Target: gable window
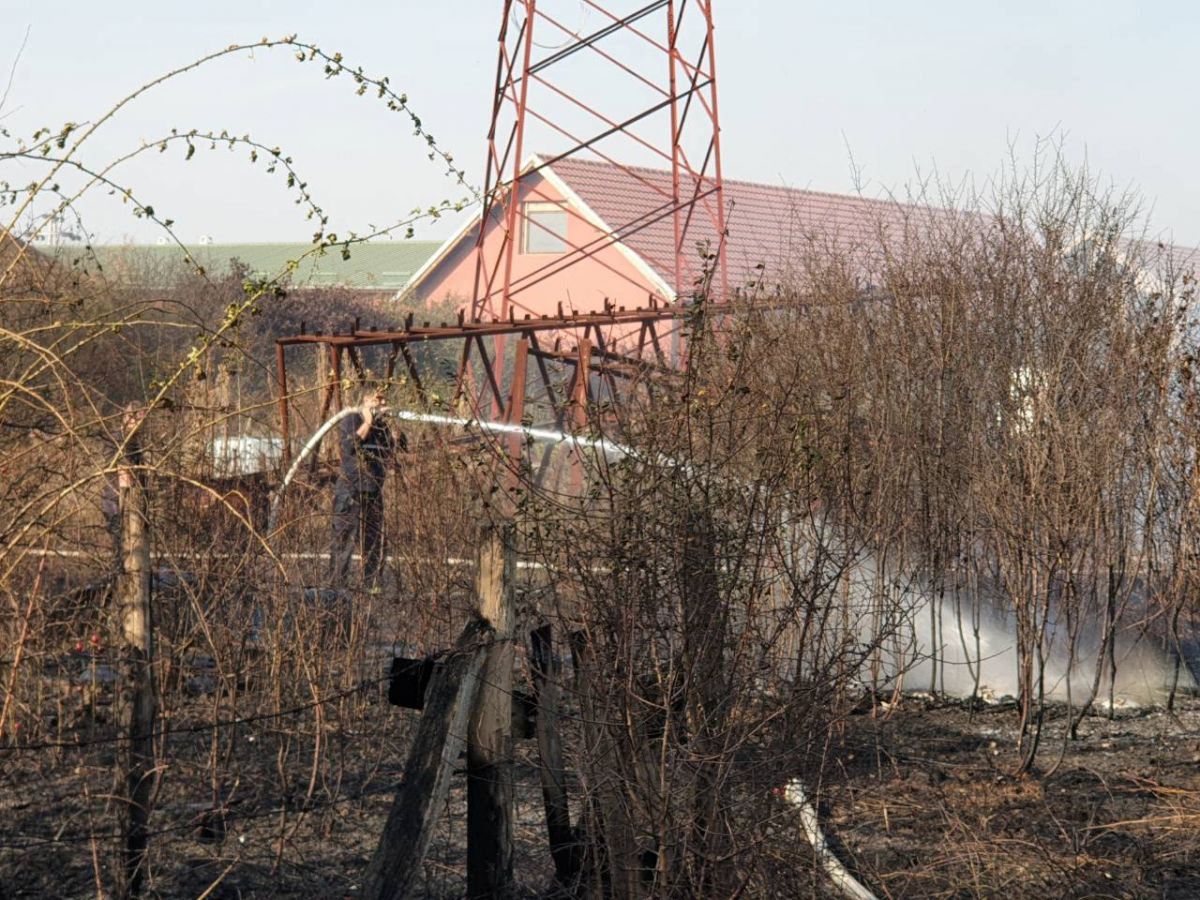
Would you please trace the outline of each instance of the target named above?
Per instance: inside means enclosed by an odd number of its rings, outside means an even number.
[[[562,253],[567,250],[566,236],[567,232],[567,212],[563,207],[555,203],[545,202],[525,202],[522,206],[522,219],[521,252],[528,254],[553,254]]]

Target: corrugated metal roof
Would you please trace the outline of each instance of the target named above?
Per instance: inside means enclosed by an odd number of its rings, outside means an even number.
[[[291,285],[301,287],[337,286],[365,290],[395,291],[405,286],[413,275],[441,245],[435,241],[378,241],[351,245],[349,259],[343,259],[340,247],[304,258],[290,278]],[[69,264],[74,262],[89,267],[98,262],[107,275],[120,280],[153,279],[160,276],[168,267],[185,261],[184,253],[175,245],[102,245],[93,247],[94,262],[81,245],[62,245],[54,248],[39,247],[40,251]],[[226,276],[234,259],[245,264],[251,274],[258,277],[274,276],[285,270],[290,261],[300,259],[313,248],[311,244],[294,243],[190,244],[186,250],[214,277]]]
[[[901,203],[725,179],[724,188],[728,237],[726,249],[730,278],[735,287],[758,279],[760,264],[767,282],[785,279],[791,266],[809,250],[834,249],[856,255],[866,253],[880,227],[900,227],[916,208]],[[641,167],[623,168],[607,163],[566,158],[549,166],[611,228],[621,235],[623,242],[653,267],[670,284],[674,283],[673,219],[663,211],[671,196],[671,172]],[[716,248],[718,235],[709,215],[699,207],[692,214],[685,251],[699,271],[699,244]]]

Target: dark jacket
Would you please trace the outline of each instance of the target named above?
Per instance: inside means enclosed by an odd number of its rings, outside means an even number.
[[[365,439],[361,441],[356,433],[363,423],[362,413],[355,413],[339,422],[339,440],[341,463],[336,488],[340,492],[376,493],[381,491],[387,468],[395,454],[397,443],[391,432],[379,417],[375,419]]]

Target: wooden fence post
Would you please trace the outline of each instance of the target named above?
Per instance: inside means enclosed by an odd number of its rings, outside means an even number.
[[[148,511],[139,432],[140,418],[130,411],[126,418],[127,435],[123,463],[119,471],[119,488],[123,541],[123,557],[118,589],[120,621],[117,721],[118,728],[116,794],[122,844],[121,865],[116,867],[117,896],[128,898],[139,895],[144,881],[149,816],[155,782],[154,737],[156,702],[152,671],[153,639],[151,609],[150,534],[148,524]]]
[[[554,655],[551,625],[545,624],[531,632],[531,665],[537,702],[536,735],[541,763],[540,773],[548,838],[558,881],[563,887],[570,887],[578,877],[580,867],[578,842],[571,825],[561,744],[557,724],[561,667]]]
[[[491,637],[487,623],[475,621],[467,625],[454,651],[433,675],[424,704],[424,712],[405,767],[404,779],[396,795],[379,844],[366,873],[363,896],[369,900],[397,900],[410,896],[421,873],[421,866],[444,806],[452,772],[465,743],[468,720],[475,701],[486,651],[482,644]]]
[[[479,614],[494,630],[494,642],[487,652],[484,673],[468,732],[467,759],[468,820],[467,825],[468,858],[467,863],[468,897],[503,897],[512,885],[513,775],[512,768],[513,748],[512,729],[514,598],[515,563],[512,528],[507,526],[500,529],[484,528],[480,543],[477,579]]]

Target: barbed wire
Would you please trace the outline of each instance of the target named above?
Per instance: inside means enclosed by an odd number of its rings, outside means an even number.
[[[133,741],[199,733],[289,717],[351,697],[390,680],[390,674],[374,679],[370,679],[326,697],[297,705],[282,711],[258,713],[236,718],[173,728],[161,728],[148,733],[119,735],[101,738],[93,738],[70,741],[44,741],[0,747],[0,759],[5,754],[47,749],[67,749],[116,744]]]

